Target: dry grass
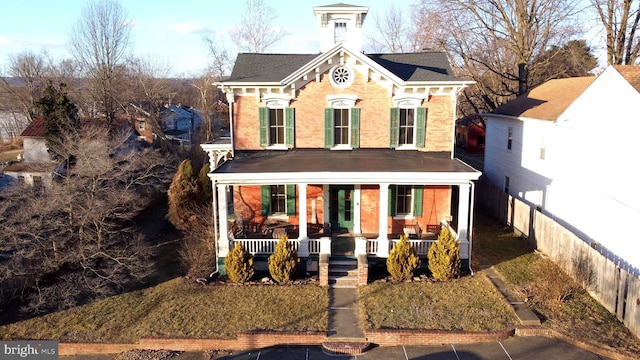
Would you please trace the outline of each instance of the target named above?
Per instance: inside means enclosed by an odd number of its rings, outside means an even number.
[[[154,287],[117,296],[83,306],[7,325],[0,326],[0,333],[3,339],[50,339],[72,342],[134,342],[143,337],[214,338],[234,338],[239,331],[267,329],[286,331],[328,331],[328,290],[315,285],[293,286],[199,286],[187,284],[181,279],[174,279]]]
[[[583,290],[552,261],[532,251],[524,240],[508,229],[483,216],[477,216],[474,253],[476,266],[482,265],[493,265],[513,288],[514,291],[519,292],[543,321],[543,326],[549,327],[567,336],[599,347],[612,349],[628,354],[640,354],[640,340],[636,337],[619,321]]]
[[[513,327],[516,321],[514,312],[483,274],[478,274],[473,277],[469,276],[445,282],[418,282],[402,283],[376,282],[360,289],[360,304],[365,323],[368,328],[415,329],[433,329],[479,331],[498,330]]]

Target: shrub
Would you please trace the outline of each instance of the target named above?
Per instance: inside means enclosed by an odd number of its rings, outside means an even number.
[[[428,253],[428,267],[435,279],[445,281],[459,275],[460,269],[459,244],[452,235],[449,229],[445,227],[441,230],[437,241],[430,246]]]
[[[282,284],[290,281],[297,272],[299,267],[299,258],[297,252],[289,247],[288,238],[287,236],[282,236],[277,243],[274,253],[268,258],[268,266],[270,274],[275,281]]]
[[[243,248],[242,244],[238,242],[235,246],[234,249],[229,252],[224,263],[227,275],[232,282],[239,283],[243,283],[249,280],[254,274],[255,269],[253,256]]]
[[[415,270],[419,267],[420,263],[419,257],[417,255],[415,250],[411,246],[406,235],[401,236],[399,241],[390,252],[389,256],[386,263],[388,272],[394,280],[403,281],[411,279]]]

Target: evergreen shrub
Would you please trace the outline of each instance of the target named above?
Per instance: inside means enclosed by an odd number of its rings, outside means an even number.
[[[297,252],[289,247],[288,236],[282,236],[277,243],[274,253],[268,258],[268,267],[272,278],[277,282],[281,284],[287,283],[295,276],[298,271],[300,262]]]
[[[413,277],[414,271],[420,266],[420,261],[415,250],[411,246],[406,235],[402,235],[399,241],[390,252],[389,256],[386,263],[387,265],[387,269],[392,278],[397,281],[404,281],[409,280]]]
[[[235,283],[244,283],[253,277],[255,270],[253,257],[249,252],[245,250],[241,243],[237,242],[232,250],[228,254],[224,262],[226,273],[230,280]]]
[[[459,275],[461,263],[459,253],[459,244],[453,236],[448,228],[445,227],[441,230],[437,241],[430,246],[428,253],[428,267],[435,279],[444,281],[449,280]]]

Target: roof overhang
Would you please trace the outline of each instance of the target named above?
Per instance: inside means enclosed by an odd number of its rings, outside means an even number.
[[[267,93],[271,92],[285,94],[289,94],[293,99],[297,90],[314,80],[319,81],[319,75],[335,66],[346,62],[345,58],[349,57],[351,63],[362,66],[375,74],[372,79],[388,89],[391,94],[402,93],[418,93],[418,89],[422,89],[424,96],[446,94],[457,95],[459,91],[476,82],[467,80],[451,81],[405,81],[360,51],[354,51],[344,44],[339,43],[329,50],[322,53],[280,81],[274,82],[250,82],[226,81],[217,82],[213,84],[228,94],[260,96],[260,89],[265,89]],[[239,94],[234,90],[241,90]],[[227,99],[232,103],[234,99]]]
[[[240,185],[285,184],[305,183],[314,184],[400,184],[451,185],[466,184],[479,179],[481,172],[447,154],[433,154],[414,151],[388,150],[360,150],[342,151],[320,150],[298,150],[278,152],[266,155],[256,153],[237,157],[227,162],[209,174],[210,178],[218,184]]]

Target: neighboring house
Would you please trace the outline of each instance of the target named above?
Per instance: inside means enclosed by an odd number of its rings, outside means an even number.
[[[321,30],[322,53],[312,54],[238,54],[231,77],[217,84],[226,94],[230,110],[231,136],[201,146],[209,155],[212,170],[209,175],[214,187],[214,210],[219,222],[219,237],[216,242],[219,268],[224,274],[223,259],[237,241],[256,255],[268,255],[274,248],[274,238],[287,233],[309,271],[314,271],[319,254],[348,256],[369,255],[370,261],[384,260],[402,233],[410,234],[413,245],[422,257],[442,225],[455,224],[464,266],[469,267],[473,183],[482,173],[452,157],[457,93],[470,83],[453,75],[445,53],[432,51],[400,54],[364,54],[360,47],[360,28],[367,12],[367,7],[339,4],[313,8]]]
[[[203,116],[199,111],[191,107],[185,106],[168,105],[161,113],[161,118],[163,125],[163,129],[164,133],[169,139],[177,142],[181,145],[190,146],[192,139],[196,140],[203,122]]]
[[[49,185],[53,178],[53,173],[58,164],[50,159],[45,138],[45,121],[43,117],[39,116],[31,122],[28,126],[22,133],[24,154],[22,161],[16,162],[6,166],[3,170],[3,181],[8,185],[17,181],[25,183],[32,186],[41,187],[45,187]]]
[[[633,157],[637,149],[633,136],[634,130],[638,128],[637,105],[640,101],[640,66],[610,66],[596,78],[591,77],[551,80],[487,114],[487,140],[484,171],[489,180],[510,194],[525,200],[556,220],[611,257],[622,259],[636,268],[640,268],[640,247],[637,234],[629,230],[630,224],[640,224],[640,192],[638,188],[637,171]]]
[[[455,130],[456,136],[456,146],[464,150],[468,154],[480,154],[484,153],[486,132],[484,120],[481,116],[476,114],[456,120],[456,126]]]

